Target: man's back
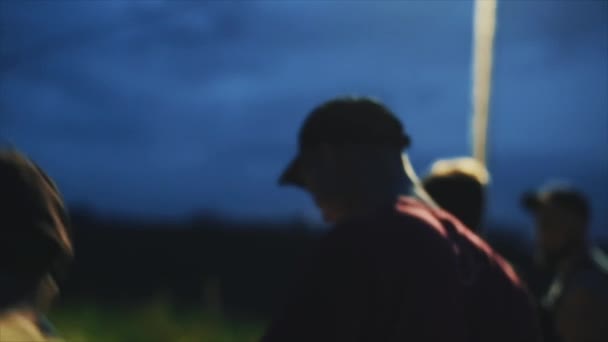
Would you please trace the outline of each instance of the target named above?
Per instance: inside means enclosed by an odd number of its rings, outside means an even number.
[[[340,224],[324,239],[314,266],[282,316],[273,323],[263,341],[499,341],[537,341],[538,332],[535,317],[527,295],[510,267],[483,242],[449,215],[441,211],[431,209],[411,198],[402,198],[393,209]]]

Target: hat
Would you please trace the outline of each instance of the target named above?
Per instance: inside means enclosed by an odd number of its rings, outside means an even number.
[[[72,246],[67,215],[60,195],[56,186],[43,170],[19,152],[7,149],[0,149],[0,266],[4,269],[9,269],[22,273],[49,272],[61,260],[68,260],[72,255]]]
[[[395,147],[402,149],[410,146],[410,138],[404,131],[402,124],[386,106],[372,99],[364,97],[346,97],[331,100],[322,104],[314,109],[305,120],[299,133],[299,153],[282,174],[279,180],[280,185],[290,185],[303,186],[301,170],[302,165],[301,154],[303,149],[324,144],[345,144],[349,143],[362,144],[383,145]]]
[[[554,207],[566,210],[581,217],[581,218],[588,219],[590,215],[590,209],[588,201],[585,195],[571,186],[563,184],[565,185],[548,185],[536,191],[527,191],[522,197],[522,206],[530,212],[534,213],[545,207]]]

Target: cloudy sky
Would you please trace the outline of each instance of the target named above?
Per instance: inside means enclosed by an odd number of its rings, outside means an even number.
[[[295,151],[295,134],[306,113],[319,102],[339,94],[370,94],[383,100],[398,113],[415,140],[411,152],[416,168],[423,173],[434,158],[469,154],[472,12],[471,1],[269,1],[265,2],[108,1],[0,1],[0,137],[27,152],[55,177],[69,201],[107,213],[153,216],[179,216],[206,209],[237,217],[318,217],[307,196],[297,190],[277,188],[275,180]],[[493,175],[490,216],[505,221],[525,223],[525,217],[517,207],[517,194],[550,178],[566,179],[583,188],[592,197],[596,211],[595,234],[608,235],[608,79],[608,3],[604,1],[499,1],[492,107],[490,165]]]

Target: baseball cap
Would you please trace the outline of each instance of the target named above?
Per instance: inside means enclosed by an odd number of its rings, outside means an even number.
[[[557,185],[547,185],[536,191],[527,191],[522,197],[522,206],[529,212],[534,213],[545,207],[553,207],[563,209],[575,214],[582,218],[587,219],[590,217],[590,207],[587,198],[583,193],[571,186],[566,184],[561,184]]]
[[[38,272],[52,272],[54,267],[64,260],[69,260],[72,255],[72,246],[69,228],[69,221],[62,199],[56,186],[44,171],[20,152],[10,149],[0,149],[0,268],[11,270],[21,274],[32,274]]]
[[[301,167],[302,167],[301,153],[303,149],[318,146],[324,144],[345,144],[349,143],[383,145],[397,147],[401,149],[409,147],[411,141],[398,118],[385,106],[379,102],[367,97],[340,97],[326,102],[315,108],[305,120],[299,132],[298,142],[299,152],[279,178],[279,185],[290,185],[303,186]]]

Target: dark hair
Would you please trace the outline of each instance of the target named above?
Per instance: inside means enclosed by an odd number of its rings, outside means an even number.
[[[68,218],[62,200],[54,183],[40,168],[23,155],[13,149],[0,149],[0,275],[3,279],[0,290],[0,307],[10,305],[22,300],[34,291],[44,276],[55,271],[60,271],[71,259],[72,249]]]
[[[431,197],[439,206],[453,215],[471,230],[476,232],[480,231],[485,202],[485,187],[477,179],[465,174],[452,174],[448,175],[431,175],[422,182],[425,189]]]

